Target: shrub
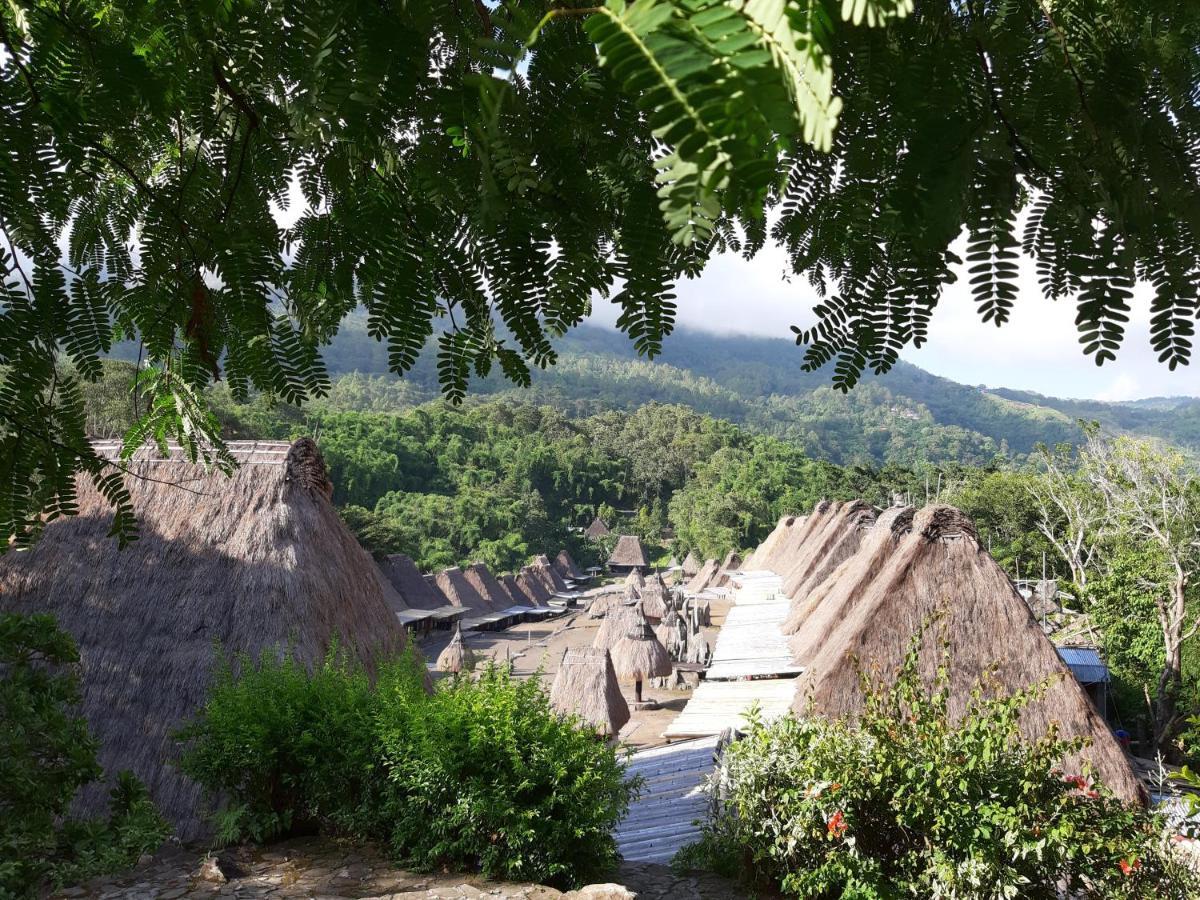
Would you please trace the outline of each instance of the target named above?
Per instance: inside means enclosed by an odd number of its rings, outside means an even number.
[[[573,884],[608,868],[617,860],[611,829],[627,808],[631,793],[615,750],[601,743],[575,721],[555,714],[537,680],[517,682],[502,668],[489,667],[476,678],[444,680],[431,695],[425,689],[424,665],[412,652],[382,667],[374,683],[334,652],[311,675],[289,657],[223,667],[207,704],[183,736],[190,741],[183,768],[215,795],[229,798],[216,816],[223,840],[261,840],[310,829],[384,843],[401,864],[419,869],[471,868],[491,877]]]
[[[66,815],[77,790],[103,775],[96,759],[96,746],[83,720],[68,711],[79,700],[78,651],[70,636],[59,630],[51,616],[0,615],[0,897],[33,895],[40,887],[60,885],[131,866],[141,854],[157,848],[170,832],[141,785],[130,773],[120,773],[113,791],[109,821],[80,821]]]
[[[961,719],[948,716],[947,667],[942,667],[932,690],[920,680],[915,642],[890,688],[875,687],[860,673],[867,702],[859,724],[789,716],[767,725],[753,723],[745,739],[727,748],[724,769],[713,782],[723,801],[697,844],[682,850],[675,864],[712,867],[777,886],[786,893],[808,898],[953,897],[1194,897],[1200,885],[1171,855],[1159,815],[1125,805],[1083,774],[1064,774],[1056,765],[1081,747],[1050,734],[1032,743],[1018,735],[1020,709],[1045,687],[1006,694],[990,684],[977,687]]]

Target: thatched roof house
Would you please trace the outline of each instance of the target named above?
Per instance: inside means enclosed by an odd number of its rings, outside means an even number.
[[[641,615],[635,606],[620,605],[610,609],[605,616],[593,640],[592,646],[599,649],[611,650],[637,621],[641,620]]]
[[[780,538],[769,559],[762,560],[759,568],[768,569],[784,577],[797,562],[812,535],[819,533],[837,513],[840,508],[840,503],[825,501],[819,501],[807,517],[797,517]],[[761,561],[756,557],[756,566]]]
[[[451,640],[439,655],[435,664],[436,668],[440,671],[455,674],[473,669],[475,665],[475,659],[474,654],[466,644],[461,631],[461,626],[456,624],[455,630]]]
[[[614,738],[630,718],[628,705],[621,692],[609,652],[605,649],[587,648],[571,648],[566,651],[551,688],[550,699],[551,706],[562,713],[578,715],[601,735]]]
[[[516,605],[526,605],[534,607],[540,607],[544,605],[543,601],[530,594],[514,575],[506,574],[500,577],[501,582],[509,594],[514,600]]]
[[[758,547],[753,550],[743,563],[743,568],[747,571],[770,569],[770,561],[778,545],[784,538],[789,530],[794,524],[797,517],[793,516],[785,516],[780,518],[775,527]]]
[[[639,538],[634,535],[621,535],[607,563],[609,570],[614,574],[624,574],[636,570],[643,571],[649,569],[649,563]]]
[[[534,566],[524,566],[515,578],[523,593],[534,598],[537,605],[545,606],[553,594],[540,577]]]
[[[577,581],[585,581],[589,578],[585,573],[581,572],[568,550],[564,549],[559,552],[553,564],[559,575],[566,580]]]
[[[543,583],[552,594],[562,594],[571,592],[571,588],[564,580],[545,555],[539,555],[532,567],[534,573]]]
[[[517,605],[521,605],[511,594],[492,574],[483,563],[477,562],[468,567],[464,572],[464,577],[474,590],[496,611],[505,610]]]
[[[433,610],[448,605],[445,597],[424,578],[410,557],[404,554],[392,554],[379,564],[386,579],[412,609]]]
[[[939,634],[944,633],[950,644],[950,713],[961,714],[972,690],[988,667],[996,665],[995,680],[1006,691],[1025,688],[1049,678],[1054,680],[1043,696],[1024,709],[1020,729],[1029,739],[1044,735],[1053,721],[1064,738],[1084,737],[1092,743],[1081,754],[1108,787],[1125,800],[1142,800],[1142,790],[1120,746],[1033,617],[1006,574],[979,543],[971,521],[955,508],[935,504],[916,513],[910,533],[904,537],[876,576],[814,654],[798,682],[794,709],[803,714],[810,708],[830,717],[852,717],[861,712],[863,699],[854,658],[871,672],[894,675],[908,647],[907,637],[936,614],[940,619],[925,633],[922,655],[923,676],[930,682],[940,661]],[[1067,771],[1079,769],[1081,760],[1066,760]]]
[[[802,609],[809,593],[814,589],[843,562],[853,556],[859,548],[864,536],[877,519],[874,509],[863,501],[857,500],[843,505],[820,532],[811,536],[798,556],[797,562],[783,579],[782,592],[793,600],[793,609]],[[792,632],[785,623],[785,633]]]
[[[599,516],[595,516],[590,524],[584,531],[585,536],[592,540],[598,540],[610,534],[611,532],[608,526]]]
[[[720,565],[721,572],[733,572],[738,571],[742,564],[742,559],[738,551],[730,550]]]
[[[798,664],[805,664],[829,639],[831,633],[841,621],[849,617],[870,584],[891,558],[899,544],[911,530],[915,510],[911,507],[891,507],[882,513],[865,536],[857,553],[840,564],[805,600],[794,607],[784,625],[784,630],[793,635],[789,645]]]
[[[485,615],[497,610],[480,594],[466,577],[466,573],[460,567],[454,566],[435,574],[435,581],[439,589],[452,605],[471,610],[470,615]]]
[[[719,575],[719,562],[715,559],[708,559],[697,573],[685,586],[686,591],[692,593],[698,593],[713,585]]]
[[[78,515],[52,520],[31,550],[0,555],[0,611],[53,614],[80,646],[82,680],[81,711],[99,744],[98,760],[108,774],[129,768],[145,783],[155,803],[185,841],[203,836],[199,787],[173,767],[180,749],[172,736],[206,701],[218,643],[228,654],[258,655],[290,646],[296,658],[310,665],[323,660],[332,640],[368,666],[405,646],[404,631],[392,611],[405,605],[341,520],[330,501],[331,487],[321,455],[310,439],[295,442],[232,442],[229,448],[241,465],[229,476],[190,464],[176,448],[166,460],[153,451],[140,451],[128,465],[134,475],[127,484],[140,527],[140,539],[121,551],[109,533],[113,510],[86,478],[78,481]],[[82,792],[78,812],[91,815],[107,811],[109,785],[96,785]],[[120,448],[112,442],[96,445],[101,456],[115,456]]]
[[[687,578],[693,578],[699,571],[702,564],[694,552],[689,551],[681,564],[683,575]]]

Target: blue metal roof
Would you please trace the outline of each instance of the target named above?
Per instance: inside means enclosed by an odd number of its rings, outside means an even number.
[[[1080,683],[1084,684],[1105,683],[1110,681],[1110,676],[1108,668],[1101,658],[1098,649],[1083,647],[1058,647],[1057,650],[1060,657]]]

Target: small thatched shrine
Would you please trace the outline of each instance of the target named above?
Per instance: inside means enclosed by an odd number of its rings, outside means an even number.
[[[588,617],[596,619],[602,618],[613,609],[620,607],[625,603],[622,595],[614,592],[608,592],[594,596],[588,607]]]
[[[616,575],[627,574],[633,571],[646,572],[649,568],[649,563],[639,538],[634,535],[621,535],[607,563],[608,568],[611,573]]]
[[[584,531],[584,535],[591,540],[595,541],[611,534],[609,527],[599,516],[595,516],[590,524]]]
[[[435,663],[436,668],[442,672],[454,674],[472,670],[476,664],[474,654],[466,644],[461,631],[461,626],[456,624],[455,630],[451,640],[439,655]]]
[[[913,518],[911,531],[901,539],[877,573],[850,603],[842,603],[843,614],[824,638],[813,640],[808,666],[798,680],[794,709],[804,715],[810,708],[828,717],[855,717],[864,703],[855,659],[875,678],[896,672],[916,630],[929,621],[920,652],[924,677],[931,683],[942,658],[940,636],[949,641],[950,715],[961,714],[984,673],[995,665],[989,684],[1008,693],[1051,679],[1045,694],[1024,709],[1020,730],[1030,739],[1039,738],[1054,723],[1063,739],[1084,738],[1091,742],[1078,759],[1063,761],[1068,773],[1090,763],[1100,780],[1126,801],[1143,800],[1142,790],[1123,751],[1079,684],[1071,675],[1006,574],[979,543],[973,525],[965,515],[952,507],[936,505],[921,509]]]
[[[630,718],[629,707],[621,691],[609,652],[605,649],[589,648],[570,648],[565,653],[550,691],[550,704],[558,711],[579,716],[604,737],[615,737]]]
[[[647,619],[655,621],[661,620],[667,615],[671,608],[668,603],[668,599],[665,589],[647,586],[641,591],[640,600],[640,607]]]
[[[172,735],[192,718],[207,697],[218,644],[227,654],[255,656],[288,648],[307,666],[321,661],[335,637],[343,650],[370,668],[405,645],[405,634],[393,611],[406,605],[337,515],[323,460],[314,442],[304,438],[290,445],[285,442],[232,442],[228,447],[240,466],[229,476],[193,464],[175,447],[165,460],[154,450],[140,450],[130,462],[127,484],[140,528],[140,538],[124,549],[109,535],[114,511],[86,477],[78,480],[78,515],[52,520],[31,550],[0,555],[0,611],[53,614],[80,647],[82,684],[81,711],[99,744],[98,760],[110,776],[128,768],[145,783],[154,801],[184,841],[202,837],[200,789],[174,766],[180,749]],[[91,816],[107,810],[109,785],[95,785],[82,792],[76,811]],[[114,441],[96,445],[99,455],[115,458],[121,449]]]
[[[619,679],[635,682],[635,703],[643,704],[642,691],[643,680],[650,679],[672,675],[673,668],[668,652],[655,636],[653,631],[638,607],[634,607],[633,619],[611,651],[613,664]]]
[[[620,605],[609,609],[595,635],[592,646],[599,649],[611,650],[640,618],[640,613],[635,606]]]
[[[411,558],[404,554],[391,554],[379,565],[385,577],[411,609],[434,610],[446,606],[447,602],[442,594],[427,582]]]
[[[634,569],[629,572],[625,579],[624,583],[627,589],[631,588],[639,592],[645,584],[645,579],[642,572],[638,569]]]

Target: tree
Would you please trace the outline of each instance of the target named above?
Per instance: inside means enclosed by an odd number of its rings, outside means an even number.
[[[1040,477],[1029,480],[1028,487],[1038,511],[1037,528],[1068,565],[1072,581],[1083,590],[1087,584],[1088,572],[1093,564],[1105,521],[1105,501],[1101,491],[1080,469],[1080,461],[1074,448],[1067,444],[1059,444],[1053,450],[1039,444],[1034,458],[1041,468]],[[1093,427],[1088,433],[1098,441],[1098,432]]]
[[[134,388],[141,412],[125,446],[177,438],[191,454],[223,461],[218,429],[202,390],[220,377],[242,398],[253,388],[295,403],[329,389],[320,349],[360,304],[395,373],[405,373],[435,334],[441,385],[453,400],[495,365],[517,384],[556,359],[551,339],[581,321],[598,295],[622,307],[618,323],[642,353],[653,355],[674,323],[674,282],[697,274],[716,251],[755,253],[770,239],[787,249],[789,269],[830,291],[811,330],[796,330],[810,368],[835,360],[833,384],[847,390],[865,369],[887,371],[906,345],[923,343],[942,287],[956,276],[954,243],[965,230],[971,288],[985,321],[1006,322],[1014,301],[1017,250],[1034,256],[1046,295],[1078,299],[1083,350],[1102,364],[1118,351],[1135,276],[1154,285],[1152,345],[1170,367],[1188,363],[1194,326],[1200,209],[1198,167],[1200,7],[1186,0],[1014,0],[1010,2],[613,0],[591,7],[534,2],[381,3],[352,0],[158,2],[15,0],[0,7],[0,317],[0,468],[0,529],[29,538],[46,518],[74,510],[74,473],[87,471],[118,509],[113,532],[127,540],[136,529],[120,475],[88,446],[78,383],[100,377],[100,358],[118,338],[134,342],[143,365]]]
[[[1193,576],[1200,566],[1200,492],[1193,464],[1179,453],[1151,441],[1124,437],[1109,439],[1094,431],[1081,454],[1082,473],[1103,499],[1115,546],[1140,545],[1159,558],[1160,581],[1146,585],[1152,594],[1162,643],[1162,663],[1155,692],[1153,742],[1156,749],[1164,749],[1182,722],[1177,707],[1183,679],[1183,647],[1200,629],[1200,622],[1189,604]]]

